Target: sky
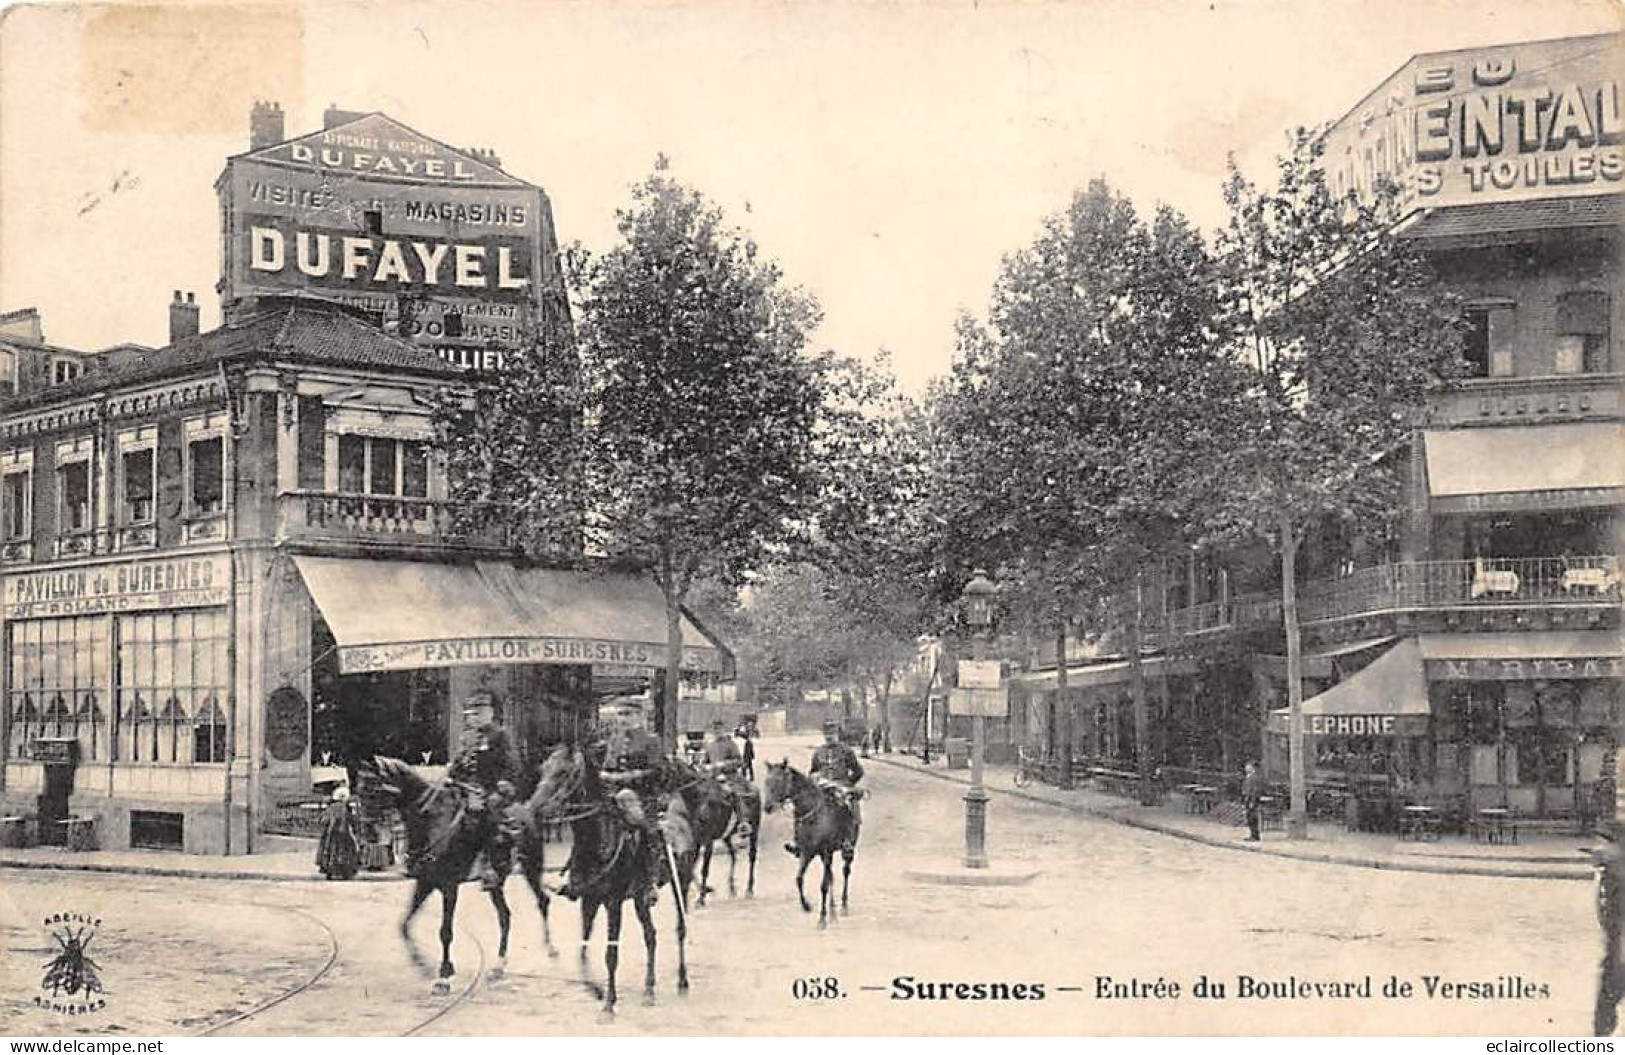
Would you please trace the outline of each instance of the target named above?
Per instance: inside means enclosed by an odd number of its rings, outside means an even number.
[[[663,153],[680,179],[704,192],[824,307],[817,343],[857,357],[888,349],[901,382],[912,391],[949,367],[957,314],[983,312],[1003,255],[1024,246],[1077,189],[1102,176],[1147,211],[1164,201],[1209,230],[1224,219],[1220,186],[1230,152],[1253,174],[1264,174],[1290,128],[1337,118],[1415,53],[1621,29],[1625,5],[1599,0],[1301,0],[1293,3],[1082,0],[1049,3],[481,2],[254,2],[9,6],[0,22],[0,311],[38,306],[49,342],[93,350],[124,341],[164,344],[172,290],[197,291],[205,328],[218,324],[219,220],[213,184],[228,156],[247,150],[249,108],[256,98],[281,102],[290,137],[319,129],[325,107],[381,112],[452,146],[494,148],[508,171],[548,191],[561,239],[601,251],[615,241],[615,211]]]

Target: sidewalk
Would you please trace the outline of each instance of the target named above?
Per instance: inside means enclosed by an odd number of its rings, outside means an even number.
[[[315,840],[276,839],[277,852],[227,856],[213,856],[166,851],[140,850],[71,852],[59,847],[36,847],[24,849],[0,849],[0,868],[117,873],[169,877],[278,881],[327,882],[314,865]],[[402,879],[398,867],[377,872],[361,871],[353,881],[381,882]],[[308,849],[282,849],[287,843],[309,843]]]
[[[1595,836],[1527,833],[1515,844],[1485,844],[1452,835],[1435,842],[1401,841],[1389,834],[1350,832],[1338,825],[1311,823],[1308,841],[1288,841],[1282,832],[1264,831],[1262,842],[1247,842],[1245,829],[1213,817],[1187,813],[1177,795],[1161,806],[1143,806],[1132,800],[1089,788],[1061,789],[1037,782],[1016,790],[1009,765],[989,765],[984,776],[986,788],[995,795],[1007,795],[1165,835],[1226,849],[1331,864],[1389,870],[1518,878],[1589,880],[1595,875],[1585,849],[1602,843]],[[869,760],[940,780],[969,785],[969,771],[926,766],[911,754],[872,755]]]

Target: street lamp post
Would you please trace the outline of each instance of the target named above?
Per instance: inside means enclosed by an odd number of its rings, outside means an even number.
[[[984,869],[988,867],[986,847],[986,820],[989,797],[984,784],[985,718],[979,707],[972,716],[973,730],[970,786],[965,795],[965,845],[964,866],[970,869]],[[992,623],[995,586],[982,569],[977,569],[962,593],[965,621],[971,632],[972,658],[977,662],[985,659],[986,639]]]

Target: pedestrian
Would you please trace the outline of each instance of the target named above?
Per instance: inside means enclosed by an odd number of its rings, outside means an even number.
[[[1245,767],[1245,772],[1242,787],[1242,799],[1246,820],[1249,830],[1248,841],[1260,841],[1260,820],[1262,789],[1262,779],[1258,771],[1256,763],[1248,762]]]
[[[328,880],[349,880],[355,876],[360,866],[360,846],[354,809],[350,801],[349,787],[341,785],[335,791],[324,815],[322,834],[319,841],[316,862],[318,868]]]
[[[1602,937],[1594,1010],[1594,1036],[1612,1036],[1618,1025],[1618,1005],[1625,992],[1625,980],[1620,963],[1622,931],[1625,927],[1625,847],[1620,844],[1625,828],[1625,804],[1620,793],[1621,762],[1625,760],[1625,748],[1606,760],[1602,783],[1605,813],[1598,826],[1598,833],[1606,840],[1600,849],[1593,851],[1597,877],[1597,914]]]
[[[755,777],[754,770],[755,750],[750,730],[748,726],[741,724],[734,734],[743,740],[741,751],[742,764],[741,771],[744,780],[754,782]]]

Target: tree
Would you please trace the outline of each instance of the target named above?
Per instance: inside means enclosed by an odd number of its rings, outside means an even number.
[[[560,567],[583,560],[585,450],[583,439],[581,372],[562,276],[548,291],[529,328],[529,343],[521,354],[507,356],[502,369],[477,375],[467,389],[442,392],[434,410],[441,455],[446,461],[454,529],[464,535],[493,533],[533,559]]]
[[[1229,408],[1222,486],[1213,495],[1211,526],[1223,535],[1263,538],[1279,557],[1290,721],[1290,833],[1298,839],[1307,835],[1300,631],[1297,618],[1296,559],[1307,528],[1328,517],[1375,527],[1399,510],[1404,450],[1424,411],[1427,394],[1459,372],[1461,343],[1458,305],[1437,287],[1419,247],[1397,235],[1393,222],[1394,187],[1379,187],[1370,199],[1336,198],[1327,187],[1319,138],[1299,129],[1290,152],[1278,160],[1275,187],[1263,189],[1246,180],[1233,164],[1224,192],[1231,216],[1217,238],[1226,311],[1239,354],[1251,369],[1245,394]]]
[[[1002,578],[1027,583],[1053,599],[1059,698],[1065,694],[1066,625],[1083,607],[1078,598],[1129,597],[1128,614],[1106,605],[1102,619],[1125,618],[1136,720],[1136,754],[1143,774],[1150,768],[1149,721],[1140,650],[1142,564],[1192,536],[1190,515],[1210,428],[1207,407],[1225,396],[1233,370],[1215,347],[1217,305],[1213,265],[1198,233],[1178,214],[1164,207],[1147,226],[1129,200],[1098,179],[1076,194],[1066,210],[1049,218],[1032,245],[1007,258],[995,288],[988,331],[964,325],[952,426],[962,434],[958,489],[983,496],[979,520],[1003,526],[991,541],[1005,562]]]
[[[782,284],[780,272],[741,231],[726,226],[719,209],[672,178],[662,160],[649,178],[634,188],[632,206],[617,214],[621,243],[599,258],[584,262],[577,276],[586,432],[586,535],[589,548],[615,562],[651,571],[664,593],[668,633],[662,737],[675,745],[682,606],[695,582],[706,575],[734,584],[804,525],[817,485],[814,443],[829,357],[807,354],[807,336],[819,318],[812,298]]]

